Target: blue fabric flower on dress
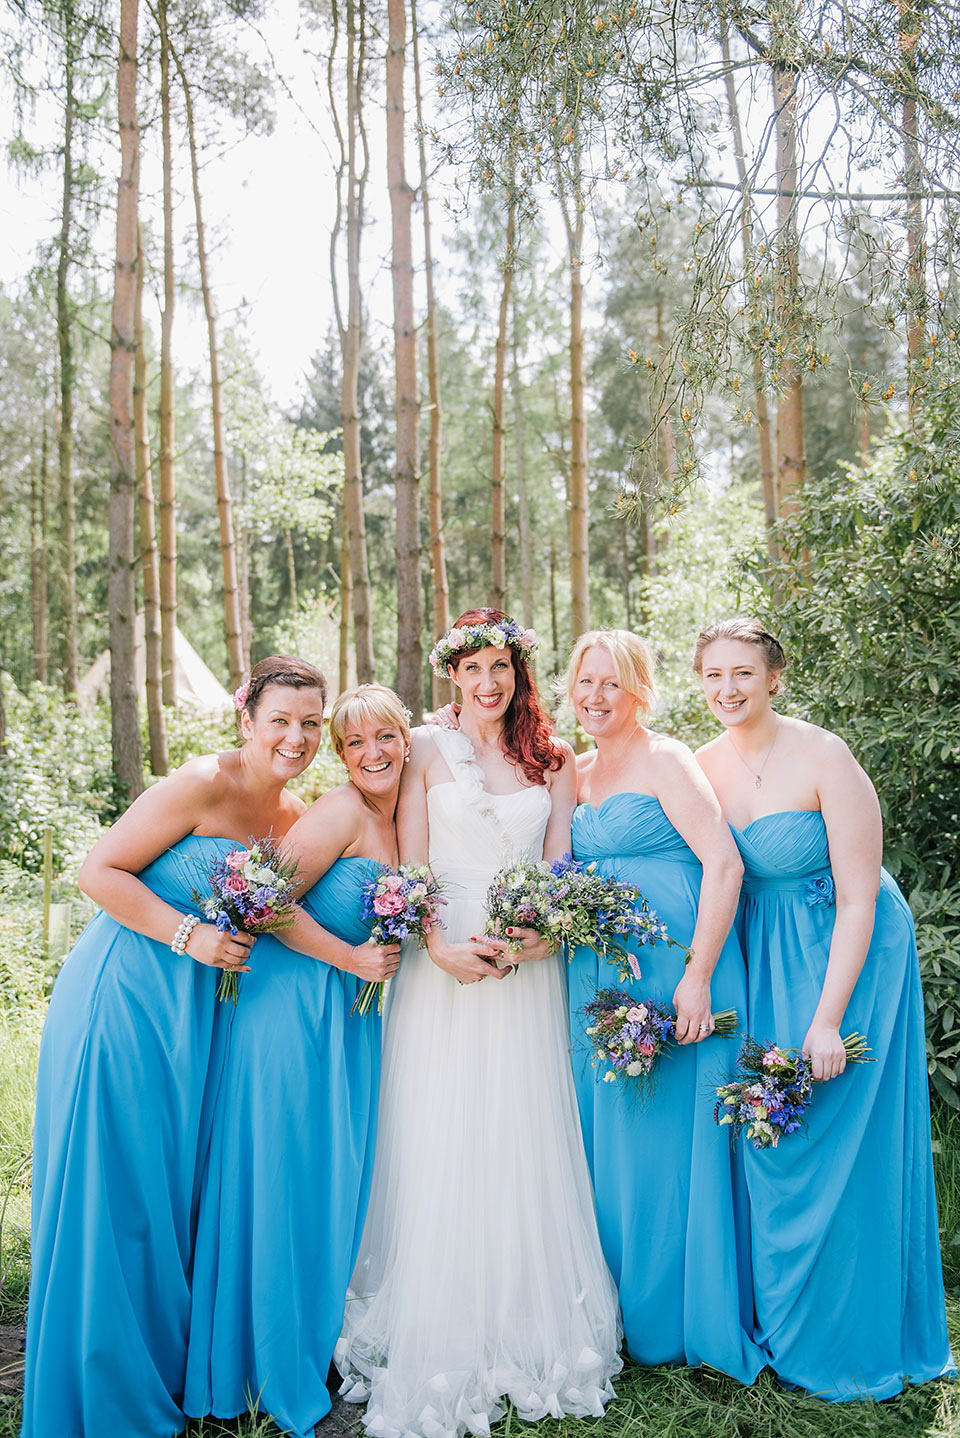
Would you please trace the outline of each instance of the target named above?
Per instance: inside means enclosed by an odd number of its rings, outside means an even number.
[[[834,881],[830,875],[819,875],[807,881],[803,886],[801,892],[803,902],[810,907],[823,905],[830,906],[835,904],[836,894]]]

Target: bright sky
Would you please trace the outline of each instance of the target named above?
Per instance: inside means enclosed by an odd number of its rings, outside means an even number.
[[[276,87],[277,123],[271,136],[244,138],[222,155],[208,159],[201,180],[212,286],[218,313],[225,324],[245,308],[247,333],[263,376],[275,398],[286,406],[299,398],[311,357],[322,345],[333,314],[329,272],[329,238],[335,203],[332,134],[326,111],[325,74],[311,54],[323,37],[299,30],[296,0],[275,0],[269,27],[269,43],[286,83]],[[14,288],[36,260],[38,246],[57,234],[60,181],[56,168],[26,180],[0,165],[0,282]],[[390,311],[387,209],[383,191],[382,110],[370,105],[373,170],[369,192],[372,223],[364,235],[364,262],[370,284],[371,344],[384,340]],[[205,368],[206,331],[198,295],[197,305],[178,299],[174,343],[179,368]],[[152,231],[158,259],[161,241],[159,125],[144,139],[141,189],[143,217]],[[174,137],[177,160],[177,267],[181,273],[186,264],[193,210],[186,138]],[[6,143],[14,130],[11,95],[0,91],[0,130]],[[112,254],[113,236],[109,226],[101,237],[104,256]],[[147,319],[159,332],[159,309]],[[33,134],[44,131],[44,119],[38,115]],[[56,116],[47,123],[51,137],[56,135]],[[105,159],[107,175],[119,157]]]

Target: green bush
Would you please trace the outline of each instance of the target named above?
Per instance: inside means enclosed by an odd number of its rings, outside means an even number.
[[[929,402],[921,436],[894,432],[878,450],[865,471],[842,472],[804,486],[799,512],[780,527],[783,560],[774,566],[758,559],[751,567],[753,578],[763,584],[770,621],[788,649],[791,709],[842,735],[877,786],[885,823],[885,861],[906,889],[939,890],[953,872],[960,836],[960,395],[955,385]]]
[[[31,874],[42,871],[45,828],[51,829],[53,872],[72,882],[83,858],[114,812],[114,803],[109,722],[101,709],[81,710],[56,691],[37,684],[21,694],[4,675],[4,695],[7,717],[6,756],[0,763],[0,855]]]

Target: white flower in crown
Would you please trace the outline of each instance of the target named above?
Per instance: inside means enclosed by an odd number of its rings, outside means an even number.
[[[505,648],[507,643],[507,636],[501,628],[497,627],[493,627],[490,631],[490,642],[493,647]]]

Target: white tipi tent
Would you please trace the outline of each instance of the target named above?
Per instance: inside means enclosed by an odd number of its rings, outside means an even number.
[[[175,633],[175,675],[177,704],[189,706],[203,713],[220,714],[233,711],[233,699],[178,629]],[[102,652],[79,682],[77,696],[80,705],[88,706],[109,697],[111,655],[108,648]],[[137,693],[144,700],[146,691],[145,682],[146,670],[143,614],[137,616],[135,636],[135,664]]]

